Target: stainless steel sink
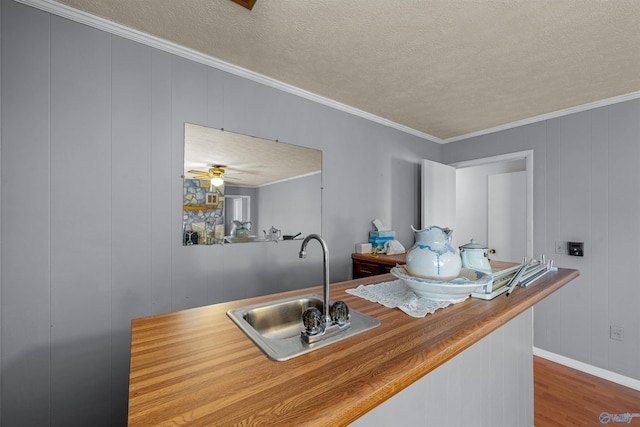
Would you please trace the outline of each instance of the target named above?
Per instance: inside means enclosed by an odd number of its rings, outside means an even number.
[[[314,293],[301,296],[288,298],[229,310],[227,314],[231,319],[271,360],[283,361],[301,355],[365,331],[381,325],[377,319],[354,310],[350,309],[350,327],[336,334],[332,335],[313,343],[307,344],[301,338],[301,333],[304,328],[302,320],[302,314],[308,307],[314,307],[321,311],[323,310],[323,299]]]

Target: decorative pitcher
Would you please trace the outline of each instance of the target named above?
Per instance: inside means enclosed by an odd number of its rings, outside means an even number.
[[[411,226],[415,236],[415,243],[409,250],[406,255],[406,269],[410,275],[432,280],[446,281],[454,279],[460,274],[461,268],[461,258],[455,250],[450,244],[453,230],[436,226],[432,226],[421,230],[417,230]]]
[[[251,221],[243,221],[233,220],[234,225],[230,233],[231,236],[237,238],[242,239],[250,237],[250,233]]]

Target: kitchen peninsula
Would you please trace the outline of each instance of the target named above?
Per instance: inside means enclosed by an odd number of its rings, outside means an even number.
[[[490,301],[473,298],[437,311],[422,318],[413,318],[398,309],[391,309],[346,293],[347,289],[396,279],[388,274],[331,284],[332,300],[342,299],[352,308],[381,320],[379,327],[284,362],[271,361],[227,316],[226,312],[231,308],[313,292],[322,294],[321,286],[132,320],[128,426],[167,425],[296,425],[335,426],[361,422],[368,416],[368,426],[375,419],[383,425],[387,416],[401,417],[409,409],[408,405],[391,406],[397,397],[413,395],[414,406],[420,411],[420,399],[427,399],[416,387],[443,372],[447,379],[459,374],[464,382],[471,372],[481,372],[489,378],[485,384],[454,384],[452,379],[445,381],[439,402],[432,402],[444,412],[451,406],[453,414],[436,414],[433,410],[424,416],[432,420],[437,415],[459,417],[471,401],[443,401],[453,392],[468,390],[479,403],[492,402],[486,413],[496,426],[495,416],[510,410],[523,413],[532,423],[533,386],[531,376],[519,371],[532,370],[531,307],[578,276],[578,270],[557,269],[526,288],[519,288],[508,297],[502,295]],[[498,396],[489,394],[491,387],[506,388],[506,382],[519,382],[531,389],[511,394],[515,400],[512,409]],[[512,356],[524,361],[525,368],[506,373],[502,372],[509,363],[502,363],[502,358]],[[488,349],[477,350],[464,365],[453,363],[474,347],[492,339]],[[510,333],[524,338],[512,340],[501,330],[517,323],[519,329]],[[487,425],[481,411],[475,409],[476,425]],[[430,400],[439,399],[436,392]],[[505,417],[501,425],[508,425]]]

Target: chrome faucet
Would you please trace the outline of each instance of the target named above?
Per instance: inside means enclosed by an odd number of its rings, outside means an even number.
[[[304,329],[301,333],[301,338],[305,343],[310,344],[343,331],[350,327],[350,316],[348,306],[342,301],[337,301],[330,306],[328,246],[321,236],[316,234],[310,234],[303,240],[299,254],[299,258],[306,258],[306,246],[310,240],[315,239],[321,244],[324,258],[323,269],[324,289],[323,305],[324,313],[320,313],[318,309],[314,307],[309,307],[302,313],[302,318]]]
[[[323,295],[324,303],[324,321],[326,325],[330,325],[332,322],[329,305],[330,304],[329,279],[329,252],[327,244],[321,236],[316,234],[310,234],[303,240],[299,254],[299,258],[306,258],[306,247],[309,241],[313,239],[317,240],[321,244],[323,252],[323,285],[324,297]]]

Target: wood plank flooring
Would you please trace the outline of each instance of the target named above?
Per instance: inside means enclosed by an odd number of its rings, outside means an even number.
[[[640,391],[628,388],[562,365],[534,356],[534,422],[536,427],[626,425],[640,426]],[[615,414],[620,418],[614,419]],[[603,415],[602,423],[599,419]]]

